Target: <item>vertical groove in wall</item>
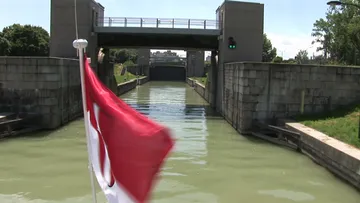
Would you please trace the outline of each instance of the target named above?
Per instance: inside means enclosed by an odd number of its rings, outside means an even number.
[[[41,113],[40,98],[42,95],[41,91],[42,92],[43,91],[40,87],[38,83],[40,82],[36,81],[35,86],[37,91],[36,96],[36,108],[38,112],[35,113]],[[38,65],[39,67],[38,60],[39,59],[34,60],[36,61],[35,64],[35,68],[36,78],[38,78],[39,70]],[[43,119],[41,118],[40,118],[41,120]]]
[[[227,115],[228,117],[226,109],[228,102],[228,98],[226,94],[226,83],[224,79],[225,79],[226,69],[225,64],[223,64],[222,69],[222,84],[223,84],[221,88],[222,88],[222,93],[221,98],[225,98],[221,100],[221,111],[224,117],[228,120]]]
[[[222,89],[223,87],[222,92],[222,98],[224,98],[226,90],[225,83],[226,85],[225,80],[225,64],[222,64]],[[223,114],[225,114],[225,106],[224,102],[223,101],[222,103],[223,99],[221,99],[222,106],[221,104],[221,106],[222,110],[220,110],[224,112]]]
[[[272,70],[272,66],[270,64],[268,67],[268,77],[267,88],[266,109],[266,118],[269,118],[270,114],[270,101],[271,85]]]
[[[60,125],[63,125],[65,121],[64,120],[64,97],[63,86],[64,88],[63,84],[64,76],[64,70],[62,66],[60,69],[61,74],[60,75],[60,88],[61,86],[60,91],[62,92],[61,97],[61,108],[60,106],[61,116]]]
[[[237,100],[235,98],[235,94],[237,94],[238,90],[237,85],[238,87],[238,83],[236,75],[237,69],[237,65],[235,64],[233,64],[233,89],[232,94],[233,92],[233,99],[232,97],[233,102],[233,106],[232,111],[233,112],[232,119],[233,126],[236,130],[237,128],[237,121],[236,116],[237,118],[238,107]],[[235,112],[235,117],[234,115]]]
[[[70,101],[71,85],[71,77],[70,79],[71,73],[70,75],[71,71],[71,67],[70,69],[71,66],[69,66],[67,72],[67,102],[66,100],[67,104],[67,113],[68,117],[66,122],[70,122],[72,118],[71,114],[70,113],[70,107],[71,105],[70,103],[71,99]],[[80,90],[81,94],[80,98],[82,98],[81,86],[80,86]],[[81,106],[80,108],[82,109],[82,105]],[[81,81],[80,84],[81,85]],[[82,100],[81,103],[82,104]],[[80,64],[80,61],[79,62]],[[80,70],[79,71],[80,73]]]
[[[231,122],[233,127],[236,129],[236,126],[234,126],[234,119],[235,121],[234,116],[234,114],[237,109],[237,106],[235,104],[235,97],[234,95],[236,91],[235,91],[236,89],[237,81],[235,81],[235,75],[236,65],[234,64],[232,64],[233,73],[232,77],[233,77],[232,85],[232,89],[231,91],[232,95],[231,100],[232,98],[232,109],[231,107],[232,114],[231,118],[232,122]]]
[[[238,130],[239,120],[239,111],[240,113],[239,108],[239,92],[240,91],[236,92],[236,113],[237,111],[235,120],[237,121],[235,121],[236,125],[235,124],[235,129]]]

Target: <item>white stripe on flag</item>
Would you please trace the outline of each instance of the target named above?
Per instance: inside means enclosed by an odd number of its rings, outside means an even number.
[[[107,183],[110,184],[111,180],[111,174],[110,169],[111,171],[109,156],[108,158],[108,153],[106,143],[104,143],[105,151],[105,160],[103,172],[104,172],[104,178]],[[101,135],[101,130],[99,124],[99,111],[100,109],[98,105],[94,103],[93,105],[95,117],[98,133],[99,131]]]
[[[104,162],[105,160],[104,167],[104,177],[107,183],[110,184],[111,180],[111,172],[110,161],[108,155],[108,153],[106,144],[104,144],[105,146],[105,158]]]
[[[90,112],[86,112],[88,113],[88,120],[85,122],[88,122],[89,129],[90,145],[92,150],[91,151],[91,156],[90,154],[92,165],[93,165],[93,169],[98,182],[104,193],[108,201],[108,203],[135,203],[134,199],[133,199],[129,193],[125,191],[125,190],[115,179],[115,184],[110,188],[102,175],[100,166],[100,162],[99,145],[99,136],[97,131],[91,123],[90,116]],[[98,115],[95,115],[95,117],[98,117]],[[97,113],[98,114],[98,110]]]

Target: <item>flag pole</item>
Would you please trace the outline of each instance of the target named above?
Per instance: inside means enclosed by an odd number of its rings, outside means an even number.
[[[84,69],[84,51],[88,44],[87,40],[83,39],[77,39],[73,41],[73,47],[77,49],[78,50],[80,67],[81,88],[82,92],[82,99],[83,109],[84,119],[86,134],[87,141],[88,159],[88,169],[89,171],[92,190],[93,203],[97,203],[96,193],[95,188],[95,184],[93,175],[93,171],[91,161],[91,150],[89,134],[89,127],[87,110],[86,105],[86,97]]]

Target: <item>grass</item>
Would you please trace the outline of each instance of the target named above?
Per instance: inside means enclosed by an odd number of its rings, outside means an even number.
[[[115,75],[116,80],[118,84],[120,84],[131,80],[136,78],[136,76],[128,72],[123,75]]]
[[[114,67],[114,75],[116,79],[118,85],[119,84],[120,84],[131,80],[136,78],[136,76],[128,72],[127,72],[123,75],[121,75],[121,72],[123,68],[124,67],[118,64],[115,64]]]
[[[360,109],[360,105],[352,105],[343,107],[330,112],[320,114],[310,115],[303,115],[296,117],[297,121],[309,127],[313,128],[330,136],[334,138],[349,144],[358,148],[360,148],[360,140],[358,137],[359,123]]]

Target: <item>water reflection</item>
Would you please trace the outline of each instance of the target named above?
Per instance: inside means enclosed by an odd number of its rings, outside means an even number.
[[[200,157],[206,157],[207,153],[206,146],[207,128],[205,115],[214,113],[208,105],[202,105],[188,104],[184,103],[185,99],[185,92],[186,88],[182,87],[172,88],[169,87],[168,91],[176,92],[176,96],[168,97],[169,93],[166,94],[166,89],[162,92],[162,86],[159,86],[163,96],[158,96],[160,95],[155,82],[155,85],[150,85],[151,89],[150,97],[152,102],[145,104],[132,103],[134,99],[128,99],[125,95],[123,99],[131,106],[143,114],[148,116],[165,125],[171,129],[176,137],[176,141],[175,152],[183,154],[185,155],[183,156],[170,157],[169,160],[191,160],[190,163],[203,164],[206,162]],[[180,174],[175,172],[165,172],[164,175],[175,174]]]

